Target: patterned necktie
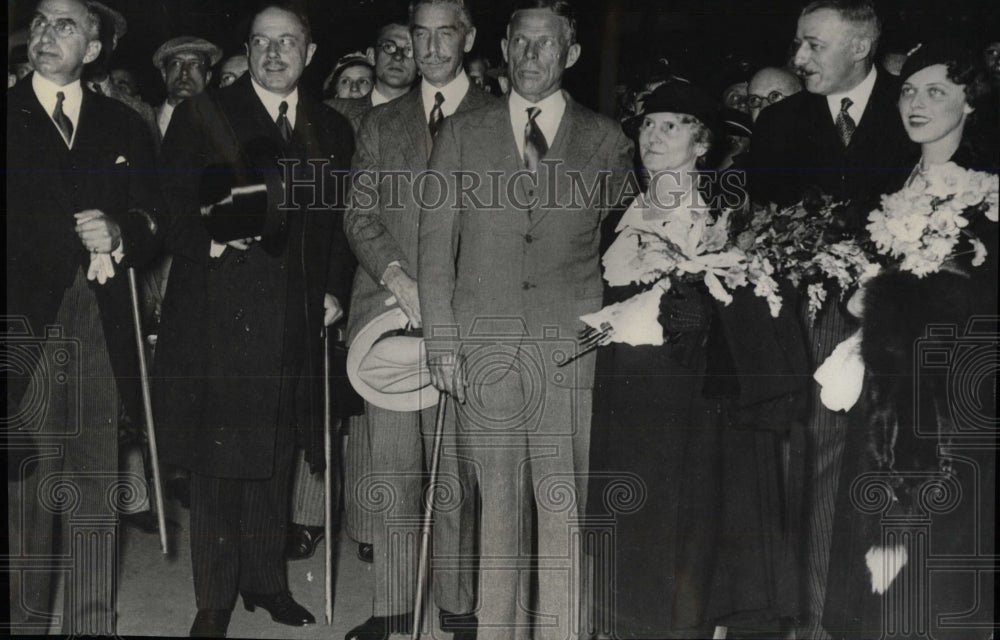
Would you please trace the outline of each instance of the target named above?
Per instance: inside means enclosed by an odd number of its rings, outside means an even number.
[[[849,114],[848,110],[852,106],[853,102],[850,98],[846,97],[841,100],[841,109],[835,120],[835,126],[839,136],[845,148],[849,145],[851,139],[856,129],[856,124]]]
[[[537,124],[536,119],[541,110],[537,107],[527,107],[528,120],[525,126],[524,136],[524,161],[525,167],[532,171],[536,171],[539,160],[548,152],[548,145],[544,135]]]
[[[61,91],[57,93],[57,101],[52,114],[53,119],[65,139],[68,146],[71,142],[73,134],[73,126],[71,121],[65,114],[63,110],[63,105],[65,98],[65,93]]]
[[[428,124],[430,133],[433,138],[439,130],[444,117],[441,106],[444,101],[444,95],[440,92],[435,92],[435,103],[431,110]]]
[[[292,134],[292,128],[287,117],[288,105],[286,101],[282,101],[279,106],[279,115],[276,122],[283,139],[286,144],[291,140]]]

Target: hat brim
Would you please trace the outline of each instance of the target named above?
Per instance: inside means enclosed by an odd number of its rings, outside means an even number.
[[[405,328],[408,322],[406,315],[398,306],[374,318],[359,331],[349,346],[346,363],[347,375],[352,386],[359,395],[371,404],[383,409],[402,412],[417,411],[437,405],[441,393],[430,384],[412,391],[401,393],[387,393],[376,389],[363,380],[359,373],[362,362],[375,343],[386,334]]]

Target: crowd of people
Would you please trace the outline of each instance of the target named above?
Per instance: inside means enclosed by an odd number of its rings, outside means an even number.
[[[421,516],[428,493],[436,495],[430,561],[431,627],[457,638],[745,638],[992,637],[997,367],[982,364],[997,342],[997,132],[1000,44],[937,38],[902,54],[881,49],[882,22],[870,0],[814,0],[800,10],[789,59],[738,65],[721,87],[689,75],[677,61],[656,56],[636,86],[620,87],[614,119],[579,104],[562,86],[585,47],[569,0],[527,0],[511,11],[500,47],[504,66],[471,55],[478,34],[463,0],[416,0],[377,30],[371,47],[340,56],[315,97],[299,84],[317,49],[308,15],[295,3],[265,2],[251,15],[244,51],[227,57],[218,45],[190,34],[168,39],[152,55],[167,97],[155,108],[142,100],[134,76],[113,54],[128,25],[120,12],[97,0],[40,0],[8,73],[7,312],[10,345],[36,344],[6,374],[11,620],[15,633],[46,632],[58,572],[73,576],[60,620],[66,634],[115,634],[115,536],[121,525],[156,531],[150,467],[162,462],[165,494],[190,509],[194,637],[225,637],[236,600],[292,627],[316,622],[288,589],[287,562],[311,556],[324,536],[324,512],[334,508],[374,579],[372,616],[347,633],[347,640],[382,640],[415,627]],[[936,266],[917,272],[893,260],[812,307],[813,291],[782,280],[780,312],[749,286],[721,295],[711,278],[621,279],[656,237],[688,261],[704,254],[711,234],[732,222],[728,247],[757,206],[793,207],[825,196],[839,207],[827,235],[880,246],[887,232],[920,243],[902,224],[880,231],[869,222],[903,193],[920,223],[957,238]],[[812,374],[851,349],[862,373],[843,364],[833,378],[858,380],[852,401],[834,409]],[[628,324],[616,312],[643,299],[655,328]],[[137,429],[148,409],[155,418],[157,461]],[[331,417],[344,445],[323,454]],[[151,362],[151,375],[140,371],[139,349]],[[59,548],[70,564],[47,565]],[[323,474],[338,478],[328,496]]]

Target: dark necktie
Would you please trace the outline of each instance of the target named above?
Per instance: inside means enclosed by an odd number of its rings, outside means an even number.
[[[524,161],[525,167],[532,171],[536,171],[539,160],[548,152],[548,145],[544,135],[537,124],[536,119],[541,110],[537,107],[527,107],[528,120],[525,126],[524,136]]]
[[[279,106],[279,115],[276,122],[283,139],[286,144],[291,140],[292,134],[292,128],[287,117],[288,105],[286,101],[282,101]]]
[[[54,121],[64,137],[68,146],[71,142],[73,134],[73,126],[71,121],[65,114],[63,110],[63,105],[65,98],[65,93],[64,92],[57,92],[57,101],[54,109],[52,115]]]
[[[849,114],[848,109],[852,106],[853,102],[850,98],[846,97],[841,100],[841,109],[835,120],[835,126],[839,136],[845,148],[849,145],[851,139],[856,129],[856,124]]]
[[[440,92],[435,92],[435,102],[430,113],[428,125],[431,136],[434,137],[438,131],[444,118],[443,112],[441,106],[444,101],[444,95]]]

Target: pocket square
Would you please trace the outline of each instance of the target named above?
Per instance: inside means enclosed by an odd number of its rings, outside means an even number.
[[[128,160],[124,157],[125,156],[119,155],[115,161],[115,165],[126,164],[127,166],[128,162]]]

